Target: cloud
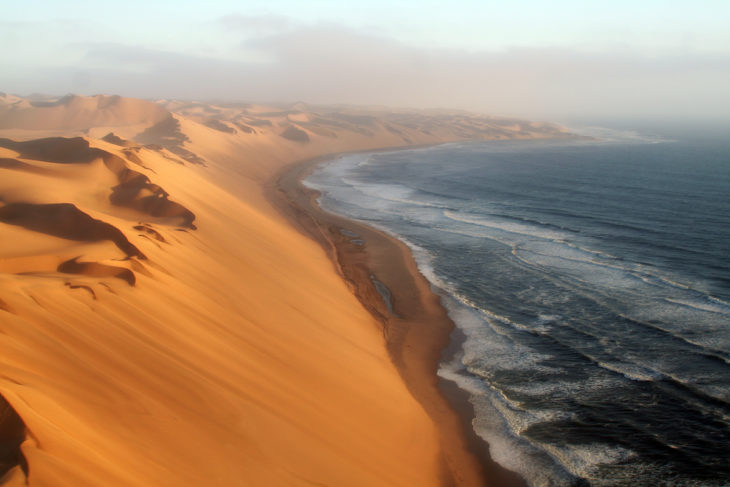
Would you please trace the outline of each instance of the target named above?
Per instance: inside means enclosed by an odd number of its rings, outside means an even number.
[[[52,87],[69,86],[61,91],[114,92],[129,96],[268,101],[303,101],[318,103],[381,104],[394,106],[463,108],[493,113],[537,118],[654,116],[721,117],[730,113],[730,57],[723,55],[666,54],[649,56],[625,50],[588,53],[565,49],[515,49],[476,53],[453,49],[427,49],[407,45],[392,39],[332,25],[294,26],[284,19],[234,16],[221,21],[237,29],[258,28],[257,34],[244,41],[240,49],[258,52],[268,62],[249,62],[217,59],[115,44],[89,44],[81,64],[32,74],[45,76],[47,87],[41,91],[56,91]]]
[[[293,26],[292,22],[289,18],[272,14],[260,15],[252,15],[230,14],[219,19],[218,23],[225,28],[229,30],[258,34],[269,32],[281,31]]]
[[[393,40],[331,26],[319,26],[259,38],[246,44],[265,52],[277,62],[271,71],[273,79],[286,80],[289,86],[279,86],[280,93],[295,92],[297,98],[321,101],[372,103],[413,106],[450,106],[526,116],[576,115],[590,113],[618,116],[643,112],[650,115],[670,113],[674,110],[693,114],[730,109],[730,94],[721,86],[730,81],[730,60],[727,56],[667,55],[650,57],[627,51],[586,53],[565,49],[512,49],[495,52],[469,52],[453,49],[420,49]]]

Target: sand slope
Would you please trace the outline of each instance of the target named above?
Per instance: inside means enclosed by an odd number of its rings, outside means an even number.
[[[320,247],[293,228],[266,200],[261,185],[286,165],[299,159],[339,151],[470,138],[555,135],[557,129],[469,116],[335,110],[166,102],[167,109],[149,102],[112,97],[72,97],[41,107],[14,98],[0,108],[0,313],[0,397],[0,473],[7,485],[70,486],[99,485],[423,486],[447,484],[436,428],[421,406],[411,396],[388,357],[379,323],[362,308]],[[18,416],[26,426],[19,439]],[[47,138],[62,131],[66,138]],[[22,440],[21,457],[14,446]]]
[[[116,96],[98,95],[91,97],[69,95],[54,101],[31,101],[6,95],[0,97],[0,129],[59,130],[87,130],[94,127],[113,127],[137,125],[147,125],[158,122],[167,116],[167,110],[152,102]]]

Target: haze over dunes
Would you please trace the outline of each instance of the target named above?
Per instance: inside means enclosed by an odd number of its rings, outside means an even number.
[[[56,100],[45,101],[24,99],[0,93],[0,129],[59,130],[86,130],[93,127],[146,126],[159,122],[168,115],[160,105],[151,102],[114,96],[99,95],[90,97],[69,95]]]
[[[373,109],[220,104],[168,101],[157,103],[111,96],[69,96],[41,103],[4,94],[0,103],[0,396],[6,401],[0,422],[5,455],[0,460],[6,484],[55,485],[435,485],[460,481],[439,448],[440,431],[408,391],[386,353],[380,324],[360,305],[321,248],[289,225],[265,199],[263,187],[285,164],[331,152],[477,138],[520,138],[565,135],[555,126],[457,113],[385,112]],[[18,418],[26,425],[19,438]]]

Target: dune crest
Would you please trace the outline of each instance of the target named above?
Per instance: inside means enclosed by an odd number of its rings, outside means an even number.
[[[107,223],[94,219],[80,210],[74,204],[66,203],[39,205],[24,203],[11,203],[0,207],[0,221],[7,224],[20,226],[35,231],[70,240],[93,242],[103,240],[111,241],[129,257],[145,258],[138,248],[129,242],[125,235],[115,227]]]
[[[102,140],[119,146],[126,147],[133,147],[135,146],[134,142],[126,140],[116,135],[112,132],[110,132],[105,136],[100,139]]]
[[[143,161],[130,149],[123,150],[121,156],[89,145],[88,141],[80,137],[71,138],[54,137],[27,141],[15,141],[8,139],[0,139],[0,146],[18,152],[19,158],[47,162],[67,164],[87,164],[100,158],[106,167],[117,177],[118,184],[111,188],[110,202],[115,205],[128,207],[150,216],[177,220],[180,225],[193,229],[194,214],[181,205],[168,199],[169,195],[164,189],[150,181],[149,177],[128,167],[127,160],[145,168]],[[47,173],[39,168],[12,158],[3,158],[0,167],[30,171],[34,169]]]
[[[158,122],[167,116],[167,111],[155,103],[117,96],[99,95],[89,97],[74,95],[68,95],[52,102],[0,103],[0,129],[57,130],[87,130],[94,127],[110,127],[134,125],[150,125]]]
[[[130,286],[134,286],[136,281],[135,274],[128,269],[120,267],[111,266],[95,262],[79,262],[79,257],[75,257],[60,264],[57,269],[58,272],[72,274],[78,274],[93,277],[112,277],[121,279],[127,282]],[[96,300],[96,295],[92,288],[87,286],[75,286],[78,287],[84,287],[89,290]],[[74,286],[67,282],[64,284],[73,288]]]
[[[151,224],[179,226],[195,230],[195,215],[182,205],[169,199],[169,194],[146,175],[129,167],[130,155],[135,158],[135,165],[146,167],[138,155],[127,146],[118,154],[93,146],[84,138],[52,137],[25,141],[0,139],[0,147],[12,151],[5,154],[14,156],[0,159],[0,171],[4,170],[5,178],[0,183],[0,224],[23,228],[31,232],[23,234],[5,229],[5,235],[14,237],[12,255],[0,256],[0,271],[16,273],[56,273],[120,279],[133,286],[136,281],[133,263],[118,265],[103,263],[108,260],[146,259],[145,254],[129,240],[122,229],[129,231],[143,220],[148,233],[157,232],[158,238],[164,239]],[[71,242],[96,243],[105,241],[114,244],[121,253],[108,251],[103,245],[72,245]],[[103,191],[104,178],[99,178],[100,171],[108,171],[109,186]],[[70,188],[67,182],[70,177],[81,182],[78,188]],[[39,242],[45,242],[40,253],[34,253],[33,248]],[[87,195],[75,202],[62,201],[76,197],[81,193]],[[21,179],[27,190],[18,192]],[[124,208],[127,213],[120,213],[116,208]],[[48,186],[50,194],[41,190]],[[53,193],[60,193],[55,199]]]

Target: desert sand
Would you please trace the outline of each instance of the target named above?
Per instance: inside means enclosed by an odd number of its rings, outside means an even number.
[[[485,482],[483,467],[472,453],[457,417],[436,390],[435,365],[448,325],[440,306],[411,268],[418,303],[395,302],[403,317],[398,324],[387,318],[371,290],[342,270],[342,261],[330,237],[312,239],[312,229],[276,190],[283,174],[298,162],[338,152],[482,138],[522,138],[563,136],[558,127],[458,113],[396,111],[343,107],[220,105],[174,101],[151,102],[111,96],[72,96],[41,102],[0,94],[0,474],[5,485],[91,486],[277,485],[380,486],[479,485]],[[368,254],[368,266],[377,265],[377,255]],[[413,266],[404,248],[402,265]],[[391,287],[414,285],[388,280]]]

